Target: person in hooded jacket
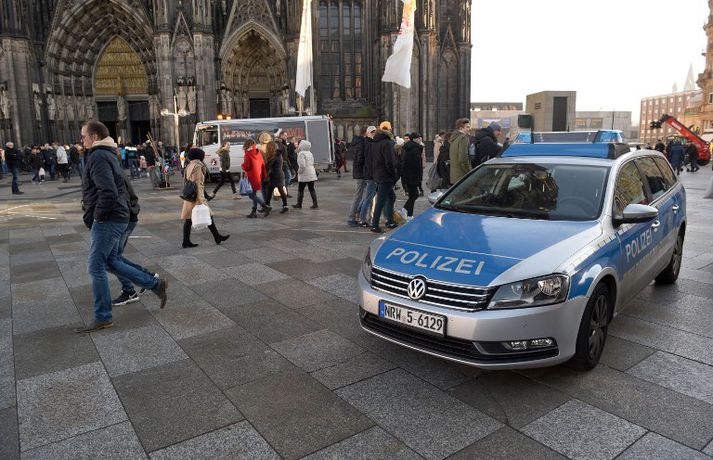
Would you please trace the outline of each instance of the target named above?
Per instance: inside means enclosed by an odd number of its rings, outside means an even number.
[[[377,197],[372,220],[371,231],[375,233],[384,233],[379,225],[381,214],[384,210],[387,218],[386,228],[396,228],[397,224],[392,220],[393,210],[393,205],[395,198],[394,186],[399,179],[398,162],[390,130],[391,126],[389,122],[382,122],[378,131],[374,137],[374,144],[372,152],[372,173],[374,181],[377,185]]]
[[[364,152],[366,145],[366,139],[367,127],[361,129],[360,135],[354,136],[350,145],[349,149],[353,159],[352,170],[353,179],[355,179],[355,189],[353,201],[348,216],[348,224],[351,226],[358,226],[358,215],[366,182],[364,178]]]
[[[414,205],[416,200],[420,194],[418,188],[422,181],[423,171],[421,167],[422,161],[421,155],[424,147],[417,142],[421,137],[419,133],[414,133],[410,136],[410,140],[404,144],[402,152],[400,172],[401,172],[401,181],[406,191],[408,198],[404,206],[405,212],[407,219],[413,218]]]
[[[311,209],[318,209],[317,197],[314,185],[318,179],[314,165],[314,159],[311,151],[311,143],[306,140],[302,140],[298,147],[298,176],[299,180],[297,204],[292,206],[297,209],[301,209],[304,196],[304,188],[308,187],[312,202]]]
[[[184,219],[182,248],[191,248],[199,245],[191,242],[192,214],[193,210],[196,205],[204,204],[212,198],[207,195],[204,186],[207,169],[203,161],[205,157],[205,153],[202,149],[196,148],[192,148],[188,153],[189,163],[185,169],[185,180],[193,181],[196,185],[197,191],[195,202],[184,200],[181,212],[181,219]],[[217,245],[228,239],[231,235],[221,235],[216,228],[211,212],[211,223],[208,227]]]
[[[476,155],[474,167],[496,157],[501,152],[502,148],[498,143],[497,137],[501,132],[501,126],[497,123],[491,123],[489,126],[480,130],[476,133],[474,142]]]
[[[282,201],[282,208],[281,213],[285,213],[289,210],[287,202],[287,197],[284,188],[284,184],[285,178],[283,170],[283,154],[278,154],[275,142],[274,141],[267,144],[266,149],[267,160],[266,165],[268,176],[267,180],[268,186],[266,190],[266,206],[270,206],[272,197],[275,189],[277,189]]]
[[[261,193],[262,183],[268,178],[266,167],[261,152],[257,150],[256,142],[251,139],[247,139],[243,145],[244,155],[244,160],[242,166],[242,170],[244,171],[253,191],[248,196],[253,202],[251,213],[246,218],[257,218],[257,205],[261,206],[260,212],[263,212],[266,218],[269,214],[272,208],[266,205]]]
[[[679,176],[683,169],[683,167],[685,153],[684,149],[679,140],[671,142],[667,148],[667,157],[672,167]]]

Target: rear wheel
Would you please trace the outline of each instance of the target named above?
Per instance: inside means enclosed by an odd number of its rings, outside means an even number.
[[[576,345],[576,352],[570,363],[575,368],[581,370],[589,370],[593,368],[598,364],[606,342],[608,326],[611,316],[611,299],[608,286],[604,283],[599,283],[595,288],[586,306],[579,329]]]
[[[677,237],[676,243],[669,263],[659,275],[655,278],[656,284],[671,284],[675,283],[678,277],[680,270],[682,260],[683,240],[684,240],[683,236],[680,232]]]

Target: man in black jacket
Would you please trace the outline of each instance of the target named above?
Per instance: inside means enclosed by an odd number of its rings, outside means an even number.
[[[367,128],[363,127],[359,136],[354,136],[350,145],[349,149],[353,159],[352,173],[355,180],[355,190],[353,202],[349,212],[349,216],[348,224],[354,227],[359,225],[358,216],[361,206],[362,198],[366,182],[364,178],[364,153],[366,146],[366,140]]]
[[[13,177],[12,182],[12,194],[16,195],[23,194],[19,189],[18,182],[20,167],[22,164],[22,154],[19,150],[15,148],[14,143],[10,142],[6,142],[5,158],[7,165],[11,172]]]
[[[87,151],[84,178],[82,188],[85,211],[83,219],[85,224],[91,231],[90,251],[88,257],[88,272],[91,278],[94,301],[94,321],[86,327],[78,328],[76,332],[90,332],[112,327],[112,303],[107,275],[107,270],[130,281],[135,284],[153,291],[161,300],[161,308],[165,307],[167,283],[124,263],[118,255],[121,237],[128,225],[130,215],[128,197],[122,172],[116,154],[117,147],[104,124],[98,121],[90,120],[83,125],[81,131],[83,144]]]
[[[475,160],[473,166],[474,167],[491,159],[496,157],[501,152],[502,148],[498,143],[497,137],[501,132],[501,128],[499,124],[495,123],[491,123],[489,126],[483,129],[479,130],[475,137]]]
[[[372,222],[371,231],[375,233],[384,233],[379,224],[382,210],[385,211],[387,222],[386,227],[391,229],[398,226],[392,219],[393,213],[393,205],[396,199],[394,190],[394,186],[399,178],[398,164],[391,133],[391,124],[388,122],[382,122],[378,131],[374,137],[374,143],[372,151],[372,173],[373,179],[377,186],[377,197]]]
[[[360,226],[365,227],[372,225],[368,220],[368,214],[371,208],[372,201],[376,193],[376,184],[373,179],[372,168],[372,154],[374,143],[373,139],[378,129],[374,126],[369,126],[366,131],[366,140],[363,152],[364,157],[363,166],[364,190],[362,195],[359,213],[358,217]]]

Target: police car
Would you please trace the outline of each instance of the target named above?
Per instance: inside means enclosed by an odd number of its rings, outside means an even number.
[[[628,146],[617,144],[517,144],[468,174],[443,195],[432,199],[434,206],[391,235],[372,241],[359,276],[358,296],[361,326],[367,331],[392,342],[436,356],[484,368],[502,369],[550,366],[570,360],[576,368],[591,369],[598,363],[606,342],[608,326],[614,315],[652,281],[663,284],[674,283],[679,275],[686,224],[686,196],[667,160],[659,152],[644,150],[630,153]]]

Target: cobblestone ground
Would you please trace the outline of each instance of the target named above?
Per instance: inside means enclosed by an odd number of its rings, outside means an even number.
[[[602,364],[589,373],[576,373],[565,366],[521,372],[486,372],[422,355],[372,337],[359,329],[355,301],[356,275],[372,233],[346,227],[345,216],[354,183],[325,176],[317,185],[321,208],[247,220],[248,200],[234,201],[225,187],[213,204],[219,229],[232,237],[216,247],[205,232],[195,234],[196,249],[182,250],[177,191],[152,191],[146,178],[136,182],[143,210],[126,256],[156,271],[170,283],[168,307],[159,311],[155,295],[143,294],[140,302],[116,308],[114,328],[89,335],[74,335],[72,328],[92,319],[92,297],[86,265],[88,231],[81,224],[77,184],[23,184],[23,200],[11,200],[8,178],[0,181],[0,458],[304,458],[463,458],[673,458],[700,459],[713,457],[713,254],[711,243],[713,200],[700,199],[712,173],[708,167],[695,175],[681,176],[688,190],[688,227],[681,278],[673,287],[648,286],[613,322]],[[420,211],[428,205],[422,198],[417,204]],[[111,290],[118,295],[118,284],[114,278]]]

